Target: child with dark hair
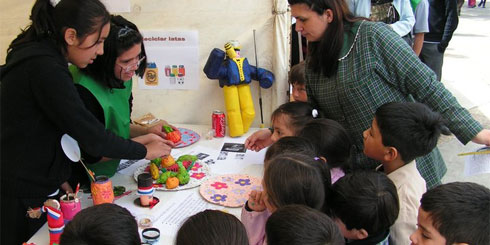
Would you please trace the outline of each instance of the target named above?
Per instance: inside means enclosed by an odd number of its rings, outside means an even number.
[[[450,134],[449,130],[445,127],[443,118],[438,114],[422,103],[402,102],[392,102],[380,106],[376,111],[371,127],[364,132],[364,153],[369,157],[381,162],[379,169],[384,171],[391,180],[395,183],[400,201],[400,213],[395,223],[391,228],[390,233],[390,242],[397,244],[409,244],[409,237],[416,229],[417,212],[419,205],[419,201],[426,189],[426,183],[417,169],[414,159],[425,155],[431,152],[436,146],[438,139],[441,134]]]
[[[342,125],[335,121],[328,119],[319,119],[317,120],[313,120],[307,123],[299,134],[299,136],[303,137],[309,140],[318,149],[317,156],[326,162],[331,174],[332,184],[336,182],[340,178],[345,175],[345,173],[350,171],[350,154],[353,144],[349,135]]]
[[[185,221],[178,231],[176,241],[176,245],[191,245],[202,244],[225,245],[233,244],[240,245],[248,245],[248,237],[245,228],[238,218],[230,214],[215,210],[205,210],[190,217]]]
[[[96,205],[82,210],[75,216],[73,220],[66,225],[60,240],[60,245],[74,245],[93,244],[116,245],[140,245],[141,243],[136,220],[127,209],[114,204],[105,203],[105,204]]]
[[[327,190],[330,186],[330,174],[325,165],[320,161],[315,160],[310,156],[298,154],[285,154],[274,157],[269,163],[264,173],[264,177],[262,181],[263,191],[252,191],[249,196],[249,200],[245,204],[242,209],[241,219],[246,228],[250,244],[261,244],[265,243],[265,225],[268,217],[279,208],[291,204],[297,204],[304,205],[319,210],[323,210],[326,197]]]
[[[332,219],[325,214],[315,209],[302,205],[294,205],[285,206],[279,209],[270,216],[266,223],[266,233],[267,243],[270,245],[278,245],[282,244],[297,245],[307,244],[312,245],[323,245],[334,244],[332,245],[346,244],[338,227]]]
[[[289,136],[294,136],[298,134],[306,123],[311,120],[319,117],[318,111],[312,107],[309,103],[303,102],[294,102],[290,102],[283,104],[276,109],[271,116],[272,128],[260,130],[254,133],[245,140],[245,148],[255,151],[259,151],[277,141],[282,137]]]
[[[388,244],[389,230],[390,226],[395,222],[399,212],[399,206],[396,188],[392,181],[383,173],[371,171],[358,171],[346,175],[338,180],[332,187],[332,192],[328,200],[329,211],[339,227],[343,235],[347,240],[347,244]]]
[[[292,86],[292,94],[294,101],[308,102],[307,101],[306,85],[305,68],[305,62],[303,61],[293,66],[292,67],[289,74],[289,82]]]
[[[422,197],[418,215],[417,230],[410,237],[412,244],[432,244],[436,245],[455,244],[490,244],[489,228],[490,226],[490,190],[486,187],[474,183],[466,182],[455,182],[438,186],[426,192]]]
[[[282,138],[281,138],[267,149],[264,160],[264,169],[268,167],[268,162],[274,158],[274,157],[279,156],[290,153],[296,153],[313,157],[314,159],[317,155],[316,151],[317,151],[316,147],[308,140],[302,137],[292,136],[287,136]]]

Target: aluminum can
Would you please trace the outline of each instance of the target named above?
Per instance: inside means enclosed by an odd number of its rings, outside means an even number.
[[[96,205],[104,203],[113,203],[114,199],[114,195],[112,185],[112,181],[106,176],[100,175],[102,176],[96,176],[95,178],[95,182],[91,182],[91,191],[93,200],[93,204]]]
[[[212,127],[214,131],[214,137],[220,138],[225,136],[226,130],[226,121],[225,116],[223,112],[218,110],[214,110],[212,116]]]
[[[179,76],[185,76],[185,69],[184,65],[179,65],[179,69],[178,70]]]
[[[169,77],[171,72],[171,69],[169,65],[166,65],[165,68],[165,76]]]

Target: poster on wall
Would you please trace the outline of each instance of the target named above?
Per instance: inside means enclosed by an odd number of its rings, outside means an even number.
[[[199,85],[199,61],[198,63],[199,54],[198,31],[142,31],[147,59],[147,66],[143,79],[139,78],[138,85],[140,89],[178,89],[197,90]]]
[[[128,0],[101,0],[101,1],[105,6],[110,13],[126,13],[130,12],[130,1]]]

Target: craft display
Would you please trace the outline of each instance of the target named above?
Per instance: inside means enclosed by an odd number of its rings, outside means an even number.
[[[153,196],[154,190],[153,184],[152,175],[148,173],[143,173],[139,175],[137,181],[138,185],[138,193],[139,197],[135,200],[135,204],[139,206],[145,207],[149,207],[151,208],[159,202],[158,198]]]
[[[62,196],[60,199],[61,210],[66,221],[71,221],[76,214],[81,210],[81,203],[79,199],[76,194],[77,193],[70,193]]]
[[[262,191],[261,180],[257,178],[241,174],[232,174],[228,175],[222,175],[209,179],[200,186],[200,194],[206,201],[223,206],[230,207],[241,207],[248,200],[248,196],[251,191],[254,190]]]
[[[203,70],[206,75],[210,79],[219,79],[219,85],[223,89],[229,129],[229,135],[232,137],[240,136],[247,132],[255,117],[255,111],[249,84],[252,79],[259,81],[260,87],[265,88],[271,87],[275,79],[273,73],[267,70],[259,68],[249,65],[247,58],[240,57],[240,45],[238,41],[234,40],[225,44],[225,48],[226,52],[216,48],[213,49],[210,54]]]
[[[154,189],[159,190],[174,191],[193,188],[199,186],[209,175],[209,169],[208,165],[203,163],[198,160],[197,156],[191,155],[182,155],[176,161],[171,155],[163,158],[157,158],[153,160],[147,165],[143,165],[134,171],[134,177],[137,182],[138,180],[138,175],[148,172],[152,179]]]
[[[194,131],[189,129],[182,128],[178,128],[180,132],[181,136],[181,139],[179,143],[176,143],[176,144],[175,148],[180,148],[188,146],[195,143],[200,139],[200,135]]]
[[[106,176],[100,175],[102,176],[96,176],[95,178],[95,182],[91,182],[91,190],[93,202],[94,205],[96,205],[104,203],[113,203],[114,199],[114,194],[112,186],[112,181]]]
[[[48,199],[42,207],[31,209],[31,208],[26,212],[30,218],[35,218],[39,219],[43,213],[47,213],[47,219],[50,241],[48,245],[59,244],[61,234],[63,233],[64,227],[64,219],[62,211],[60,209],[60,204],[57,200],[53,199]]]
[[[165,131],[166,135],[166,139],[172,141],[173,143],[177,143],[181,141],[181,134],[180,130],[175,130],[171,127],[166,125],[163,125],[163,130]]]

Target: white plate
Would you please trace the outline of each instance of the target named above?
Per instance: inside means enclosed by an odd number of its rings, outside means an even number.
[[[210,174],[209,166],[207,164],[203,163],[199,160],[197,160],[192,168],[189,172],[190,178],[190,182],[185,185],[180,185],[173,189],[167,189],[165,184],[157,184],[155,179],[154,182],[154,187],[156,190],[171,191],[176,191],[188,189],[197,187],[201,185],[208,178]],[[136,169],[133,175],[135,181],[137,182],[137,178],[139,174],[150,171],[145,171],[148,166],[149,166],[150,162],[148,164],[142,165]],[[203,177],[199,178],[203,173],[204,175]]]

